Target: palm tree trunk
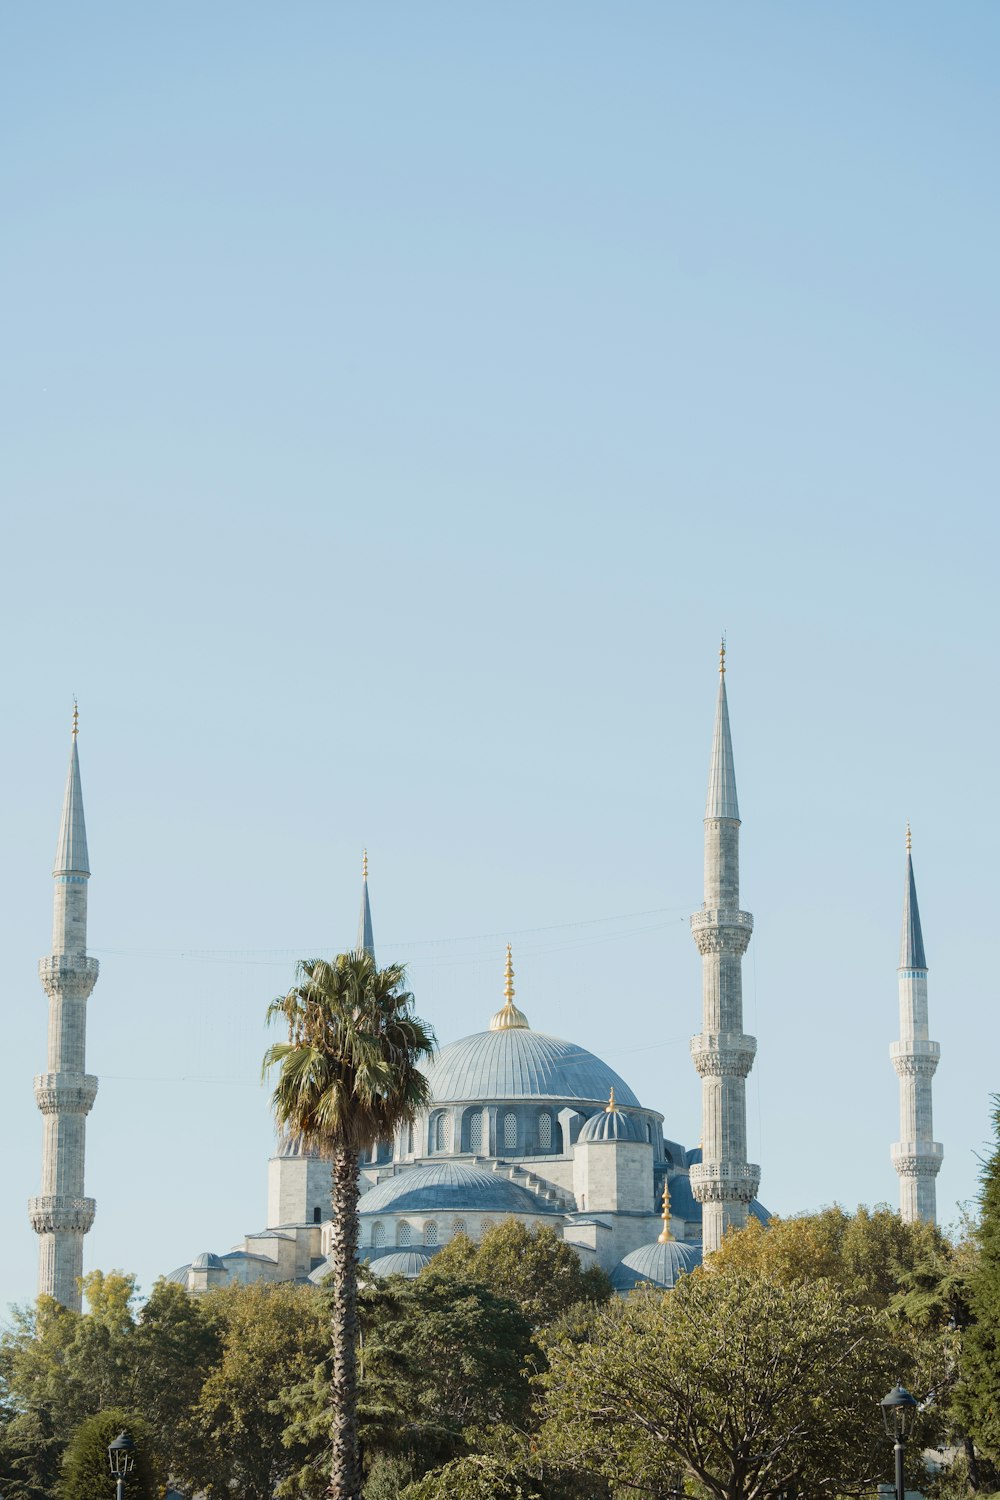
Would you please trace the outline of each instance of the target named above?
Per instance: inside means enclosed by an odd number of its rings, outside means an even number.
[[[359,1185],[357,1152],[343,1146],[334,1150],[332,1173],[333,1218],[330,1261],[333,1274],[332,1317],[331,1321],[332,1353],[331,1479],[327,1493],[331,1500],[361,1500],[361,1486],[357,1417],[357,1261]]]

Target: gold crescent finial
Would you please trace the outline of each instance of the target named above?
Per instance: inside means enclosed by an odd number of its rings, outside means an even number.
[[[366,847],[363,851],[363,881],[367,881],[368,875],[368,859],[367,850]]]
[[[615,1112],[617,1109],[614,1086],[611,1086],[610,1091],[608,1104],[605,1107],[605,1112],[610,1113]]]
[[[726,669],[725,665],[726,647],[726,640],[725,633],[723,633],[721,639],[719,655],[719,659],[720,663],[719,668],[720,675],[724,677]]]
[[[658,1243],[669,1243],[673,1238],[670,1226],[670,1204],[669,1187],[665,1179],[664,1185],[661,1216],[664,1228],[658,1238]]]
[[[504,995],[506,1003],[512,1003],[515,992],[513,984],[513,980],[514,972],[512,962],[512,952],[511,943],[506,944],[505,977]]]
[[[906,848],[908,855],[911,851],[912,847],[912,838],[909,820],[907,820],[906,829]]]
[[[75,740],[78,734],[78,724],[79,716],[77,700],[74,696],[73,718],[72,727],[72,735]]]

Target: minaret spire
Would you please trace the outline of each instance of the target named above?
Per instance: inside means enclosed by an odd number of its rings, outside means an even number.
[[[745,1226],[748,1208],[759,1186],[760,1168],[747,1160],[745,1081],[756,1053],[756,1039],[743,1033],[742,960],[752,934],[753,918],[739,908],[739,814],[726,690],[725,637],[720,648],[720,677],[705,812],[704,905],[691,919],[692,932],[703,961],[703,1030],[691,1043],[692,1056],[702,1081],[702,1162],[691,1167],[691,1190],[702,1205],[704,1253],[718,1249],[727,1228]]]
[[[362,894],[356,950],[358,954],[366,953],[375,959],[372,919],[368,890],[368,861],[367,848],[363,852]]]
[[[90,874],[78,751],[78,710],[74,701],[71,749],[55,860],[52,955],[40,961],[39,974],[49,999],[47,1071],[34,1079],[35,1100],[43,1116],[42,1190],[29,1204],[29,1218],[40,1239],[39,1293],[51,1296],[71,1309],[80,1310],[83,1237],[93,1224],[95,1201],[84,1196],[85,1125],[97,1092],[98,1078],[85,1073],[86,1003],[98,978],[98,960],[87,956],[87,884]]]
[[[933,1140],[932,1101],[932,1081],[940,1056],[940,1046],[928,1037],[927,967],[913,869],[911,831],[907,822],[903,915],[898,972],[900,1039],[890,1046],[890,1056],[899,1080],[900,1104],[900,1140],[891,1146],[891,1157],[900,1182],[900,1210],[903,1220],[936,1222],[936,1177],[943,1159],[943,1147]]]

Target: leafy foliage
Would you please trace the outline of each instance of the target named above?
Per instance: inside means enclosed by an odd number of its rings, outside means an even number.
[[[157,1463],[150,1429],[140,1418],[119,1408],[106,1408],[83,1421],[73,1434],[64,1457],[58,1493],[60,1500],[110,1500],[115,1492],[115,1482],[110,1471],[108,1446],[123,1430],[127,1430],[135,1443],[134,1466],[126,1481],[127,1500],[158,1500]]]
[[[477,1245],[464,1235],[458,1235],[440,1250],[420,1275],[424,1278],[451,1276],[462,1282],[475,1282],[516,1303],[535,1328],[545,1326],[580,1302],[606,1302],[611,1295],[611,1283],[603,1271],[595,1267],[583,1270],[577,1252],[546,1224],[533,1231],[512,1216],[489,1228]]]
[[[955,1405],[976,1448],[992,1472],[980,1480],[974,1455],[969,1479],[987,1487],[1000,1467],[1000,1096],[994,1096],[994,1149],[982,1168],[981,1219],[978,1232],[979,1254],[964,1283],[956,1312],[961,1335],[961,1377]]]

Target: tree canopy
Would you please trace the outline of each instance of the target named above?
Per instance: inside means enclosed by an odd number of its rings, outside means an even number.
[[[534,1327],[545,1326],[579,1302],[605,1302],[611,1296],[611,1284],[605,1273],[597,1267],[583,1269],[577,1252],[547,1224],[532,1231],[512,1216],[487,1229],[479,1243],[473,1243],[464,1233],[456,1236],[432,1258],[420,1275],[425,1278],[451,1276],[463,1282],[476,1282],[517,1304]]]

